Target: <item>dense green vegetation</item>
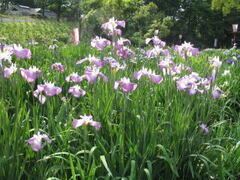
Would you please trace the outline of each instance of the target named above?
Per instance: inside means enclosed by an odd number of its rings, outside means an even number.
[[[35,22],[0,22],[0,37],[5,38],[5,39],[0,41],[0,42],[8,44],[16,43],[19,44],[25,44],[28,42],[35,41],[39,43],[50,43],[54,41],[55,39],[59,41],[67,43],[67,42],[71,41],[71,33],[72,25],[64,23],[58,23],[50,21],[42,21],[31,19],[26,19],[26,21],[31,20],[37,21]]]
[[[82,81],[79,85],[87,92],[85,96],[78,98],[71,96],[67,91],[74,83],[66,82],[65,78],[74,71],[81,75],[88,64],[75,65],[76,61],[86,57],[90,54],[101,57],[107,56],[109,49],[101,53],[83,44],[79,46],[64,45],[54,50],[49,50],[47,45],[41,45],[31,46],[32,58],[23,60],[17,58],[13,59],[17,66],[26,69],[34,65],[40,68],[44,76],[33,83],[29,83],[22,78],[19,71],[7,79],[0,77],[0,136],[0,152],[1,156],[0,163],[0,177],[6,179],[122,179],[236,179],[240,177],[239,171],[240,163],[239,159],[240,153],[240,123],[239,105],[240,99],[239,74],[240,64],[237,58],[240,52],[233,50],[206,50],[197,57],[193,57],[186,61],[172,52],[172,58],[176,64],[183,63],[191,66],[194,72],[198,72],[202,78],[210,76],[212,69],[207,60],[214,56],[219,56],[223,64],[219,70],[215,84],[219,86],[226,96],[219,99],[212,99],[211,92],[191,96],[185,92],[177,91],[175,81],[169,76],[164,75],[157,67],[158,59],[148,59],[138,51],[135,61],[117,59],[121,62],[126,62],[128,68],[124,71],[114,71],[108,65],[100,70],[109,78],[109,82],[105,83],[100,79],[93,84]],[[46,104],[40,104],[32,94],[38,85],[46,81],[54,82],[56,86],[63,87],[60,95],[47,98]],[[133,72],[139,71],[144,66],[154,70],[163,76],[165,80],[160,84],[154,84],[145,78],[138,81],[133,79]],[[34,152],[26,140],[39,132],[48,134],[53,143],[47,145],[39,152]],[[94,120],[102,123],[101,129],[97,131],[92,127],[85,126],[75,129],[71,126],[73,120],[84,114],[93,116]],[[134,82],[138,83],[138,88],[133,92],[126,94],[118,90],[113,90],[114,82],[125,76],[130,78]],[[68,69],[63,73],[49,70],[50,65],[56,62],[61,62]],[[202,122],[207,125],[211,133],[205,134],[199,126]],[[231,65],[225,60],[233,60],[237,63]],[[224,75],[224,70],[229,70],[230,74]]]
[[[101,34],[100,25],[108,19],[114,16],[118,19],[122,19],[127,20],[126,35],[135,45],[143,45],[142,39],[153,36],[153,30],[159,30],[161,38],[166,40],[170,43],[175,44],[179,42],[179,34],[183,35],[183,40],[189,41],[202,48],[213,47],[214,39],[218,38],[218,47],[231,47],[232,31],[232,24],[240,22],[239,9],[239,0],[224,1],[222,0],[154,0],[34,0],[0,0],[4,3],[11,2],[30,6],[31,7],[40,7],[43,9],[49,9],[57,13],[57,20],[66,19],[76,22],[76,25],[80,24],[80,28],[84,32],[82,37],[92,38],[97,34]],[[5,6],[2,6],[3,11]]]
[[[221,0],[178,0],[174,1],[168,0],[30,0],[0,0],[2,12],[6,10],[9,2],[49,9],[57,13],[59,22],[25,17],[13,17],[27,22],[0,22],[0,169],[0,179],[33,179],[40,180],[85,179],[89,180],[102,179],[126,180],[205,179],[227,179],[236,180],[240,179],[240,49],[204,49],[213,46],[213,39],[218,37],[218,47],[230,47],[232,35],[231,24],[240,22],[238,0],[232,0],[227,4]],[[72,28],[80,27],[80,44],[72,45]],[[179,34],[183,35],[182,41],[193,42],[194,46],[189,43],[180,44]],[[0,18],[13,18],[7,15],[0,15]],[[200,52],[195,47],[203,48]],[[15,44],[21,44],[22,48]],[[97,35],[105,38],[95,37]],[[107,22],[109,18],[115,16]]]

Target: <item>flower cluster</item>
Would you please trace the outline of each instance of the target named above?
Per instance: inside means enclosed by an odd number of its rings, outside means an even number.
[[[16,64],[11,64],[11,66],[9,67],[5,67],[4,70],[4,78],[9,78],[12,74],[16,72],[17,70]]]
[[[79,64],[85,63],[84,62],[88,61],[93,64],[97,67],[101,68],[102,67],[106,64],[105,63],[104,61],[101,61],[101,59],[94,57],[96,56],[89,55],[89,57],[82,59],[76,62],[77,66]]]
[[[201,78],[198,73],[193,72],[189,75],[186,75],[180,78],[176,81],[177,89],[180,91],[186,91],[190,94],[188,95],[196,95],[194,94],[199,93],[203,94],[205,90],[209,90],[211,81],[207,79]]]
[[[21,74],[24,79],[30,83],[34,82],[35,80],[36,82],[37,77],[43,73],[36,67],[34,66],[32,67],[31,67],[28,69],[24,69],[22,68],[21,70]]]
[[[183,64],[176,64],[170,50],[166,48],[166,43],[160,39],[155,35],[151,38],[146,38],[146,44],[152,42],[154,46],[148,50],[138,49],[141,53],[142,58],[135,57],[131,59],[128,62],[124,60],[135,54],[129,47],[132,43],[128,39],[121,37],[122,32],[117,26],[125,27],[125,21],[119,21],[112,17],[108,22],[103,24],[102,28],[107,31],[108,35],[112,36],[112,42],[104,38],[98,36],[91,41],[91,46],[101,51],[102,51],[108,46],[112,45],[113,51],[110,52],[112,56],[99,58],[92,55],[77,61],[76,64],[84,68],[84,73],[80,75],[77,73],[83,71],[69,72],[72,73],[65,77],[65,80],[71,84],[66,92],[70,94],[71,97],[79,98],[85,96],[87,92],[81,88],[80,83],[85,80],[88,81],[84,84],[94,83],[101,78],[106,84],[109,80],[108,77],[102,72],[106,72],[110,69],[112,77],[111,76],[110,81],[115,83],[112,88],[127,93],[137,90],[138,84],[130,81],[131,77],[119,76],[122,74],[128,74],[124,72],[113,72],[120,70],[124,71],[127,67],[127,63],[134,65],[127,68],[129,69],[135,69],[135,63],[138,64],[140,59],[142,68],[140,70],[133,73],[135,80],[139,80],[143,77],[147,77],[153,83],[157,86],[165,79],[175,82],[177,90],[187,92],[189,95],[202,94],[208,91],[211,93],[213,100],[222,97],[224,93],[216,84],[216,78],[218,69],[221,67],[222,63],[217,56],[208,61],[213,70],[211,76],[207,78],[202,78],[197,72],[192,72],[191,68]],[[31,50],[14,45],[1,47],[0,58],[0,65],[3,70],[5,78],[8,78],[19,69],[21,75],[27,82],[31,83],[35,82],[32,87],[36,87],[33,92],[33,97],[37,98],[41,104],[45,103],[48,97],[56,96],[62,93],[62,88],[54,85],[54,83],[46,82],[43,84],[37,84],[37,78],[42,77],[40,81],[44,80],[42,71],[34,66],[27,68],[29,69],[17,68],[17,64],[12,64],[12,55],[22,59],[31,59]],[[102,123],[93,120],[93,116],[82,115],[79,119],[75,119],[71,122],[74,129],[86,125],[90,125],[96,130],[100,130]],[[52,141],[47,135],[38,133],[33,135],[33,137],[27,140],[34,151],[38,152],[44,147],[43,140],[50,144]],[[192,44],[184,42],[182,45],[174,47],[175,51],[184,58],[197,55],[199,51]],[[156,62],[158,71],[156,72],[146,67],[147,62],[152,60],[146,61],[146,56],[149,58],[157,58]],[[64,72],[67,68],[58,61],[50,66],[50,70],[56,70],[59,72]],[[200,127],[204,134],[209,134],[210,131],[206,124],[201,124]],[[4,67],[1,61],[9,61],[8,65]],[[225,70],[223,74],[225,76],[230,74],[230,70]],[[65,102],[67,98],[65,96],[60,99]],[[89,62],[90,66],[85,66],[85,62]],[[116,78],[121,79],[116,81]]]
[[[46,84],[41,84],[37,85],[37,89],[33,92],[34,97],[38,98],[40,103],[43,104],[45,103],[46,99],[46,98],[43,94],[43,93],[47,96],[52,96],[60,94],[62,92],[62,88],[55,86],[54,83],[48,82],[44,83]]]
[[[96,36],[91,42],[91,46],[94,47],[95,47],[99,50],[101,50],[101,51],[105,49],[106,47],[111,45],[111,41],[107,40],[107,39]]]
[[[60,63],[56,63],[52,64],[50,68],[53,70],[54,69],[55,69],[60,72],[64,72],[66,70],[65,66],[64,66]]]
[[[119,29],[117,29],[117,26],[121,26],[121,27],[125,28],[126,23],[124,22],[126,21],[121,21],[115,20],[114,16],[113,18],[109,19],[109,21],[103,24],[102,23],[102,28],[108,32],[108,35],[112,36],[115,35],[120,35],[121,37],[122,31]]]
[[[181,45],[176,45],[174,48],[177,53],[183,58],[187,58],[187,56],[197,56],[199,54],[199,50],[198,48],[194,48],[192,44],[190,43],[185,42]]]
[[[159,84],[163,81],[163,77],[159,75],[156,75],[154,71],[148,69],[143,67],[140,71],[136,72],[134,72],[134,75],[135,79],[139,80],[142,76],[146,76],[150,78],[153,83]]]
[[[90,114],[90,116],[83,115],[85,116],[80,116],[80,119],[74,119],[72,125],[73,123],[73,127],[76,128],[77,128],[84,125],[89,125],[93,127],[97,130],[100,130],[101,124],[100,122],[93,121],[93,118]]]
[[[137,87],[137,84],[135,83],[130,82],[130,79],[125,77],[123,79],[122,77],[120,81],[116,81],[115,80],[114,89],[118,89],[119,88],[124,92],[126,93],[134,91]]]

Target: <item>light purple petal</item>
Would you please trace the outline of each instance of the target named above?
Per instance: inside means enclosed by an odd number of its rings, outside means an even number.
[[[76,128],[77,128],[83,125],[84,123],[85,125],[85,121],[80,119],[74,119],[72,123],[73,127]]]
[[[163,81],[163,77],[159,75],[149,74],[151,75],[149,75],[152,82],[158,84],[159,84]]]
[[[21,70],[21,74],[23,78],[27,80],[30,84],[31,83],[35,81],[37,77],[37,72],[31,72],[28,70]]]
[[[124,92],[130,92],[134,91],[137,87],[137,84],[135,83],[130,83],[132,82],[128,83],[121,83],[121,87]]]
[[[25,48],[26,49],[22,49],[18,50],[14,49],[13,52],[15,55],[16,56],[19,58],[23,59],[27,58],[25,59],[30,59],[31,57],[31,51],[30,50]]]
[[[96,130],[100,130],[101,124],[100,122],[92,121],[88,123],[90,124],[89,125],[93,126]]]
[[[210,132],[210,131],[206,124],[201,124],[200,127],[202,130],[204,134],[209,134]]]
[[[141,71],[137,72],[134,72],[134,78],[138,80],[140,79],[142,75],[143,75]]]
[[[212,98],[215,99],[219,98],[221,95],[222,94],[220,90],[216,89],[215,88],[212,92]]]
[[[116,22],[117,24],[118,25],[125,28],[126,23],[124,22],[126,21],[118,21]]]
[[[114,89],[118,89],[118,88],[120,84],[120,82],[119,81],[115,81],[114,85]]]
[[[89,83],[93,83],[97,80],[98,74],[90,73],[85,73],[85,76]]]
[[[40,103],[43,104],[46,102],[46,97],[45,96],[40,94],[38,97]]]
[[[80,98],[78,97],[83,96],[87,93],[85,91],[81,89],[78,85],[76,85],[74,86],[69,88],[68,92],[70,93],[75,97]]]
[[[104,73],[99,73],[99,75],[102,79],[103,77],[104,82],[108,82],[108,77],[103,74]]]
[[[88,58],[83,58],[85,59],[82,59],[76,62],[76,64],[82,64],[84,62],[88,61]]]
[[[33,137],[28,140],[27,141],[31,146],[32,149],[36,152],[40,151],[43,147],[41,140],[38,140],[34,137]]]
[[[43,139],[49,143],[50,145],[52,141],[46,134],[43,134],[42,136],[42,140]]]

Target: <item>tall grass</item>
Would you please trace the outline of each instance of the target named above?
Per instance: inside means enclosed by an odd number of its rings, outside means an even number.
[[[78,84],[87,92],[86,96],[76,99],[66,92],[73,83],[65,82],[65,77],[74,71],[83,74],[85,65],[75,65],[76,61],[91,54],[100,55],[99,53],[85,45],[75,46],[65,46],[58,48],[55,52],[48,50],[45,45],[31,47],[33,55],[31,60],[14,59],[18,67],[27,68],[31,65],[35,65],[42,70],[44,79],[50,81],[63,88],[61,95],[48,98],[46,103],[42,105],[32,96],[32,91],[36,89],[36,84],[29,84],[21,76],[19,72],[8,79],[0,78],[0,156],[0,178],[6,179],[137,179],[240,179],[240,149],[239,145],[240,137],[240,99],[239,72],[240,64],[230,65],[226,63],[222,66],[216,83],[222,86],[226,80],[230,85],[221,88],[228,94],[226,98],[213,100],[210,93],[189,96],[187,93],[178,91],[174,82],[168,76],[164,76],[164,82],[157,85],[144,78],[136,82],[133,77],[133,72],[140,70],[143,65],[152,69],[161,74],[156,65],[156,59],[147,60],[139,56],[136,63],[127,60],[127,71],[113,71],[107,66],[101,71],[109,77],[109,82],[105,83],[100,79],[92,85],[84,81]],[[47,133],[53,141],[37,153],[32,150],[26,140],[39,131]],[[72,120],[84,114],[93,115],[94,120],[102,123],[102,128],[98,131],[91,127],[85,126],[76,129],[72,129]],[[124,76],[130,77],[132,81],[139,83],[138,87],[134,92],[127,94],[113,89],[114,82]],[[199,57],[190,59],[192,66],[195,71],[206,77],[211,74],[207,61],[208,53],[203,53]],[[50,65],[56,62],[60,62],[67,66],[67,71],[61,73],[49,70]],[[208,124],[211,134],[205,135],[199,127],[200,123]],[[222,76],[223,69],[230,69],[232,76]],[[211,55],[222,55],[220,51]],[[39,79],[37,83],[41,84],[44,80]],[[181,60],[175,57],[175,61],[179,62]],[[64,102],[61,97],[67,98]]]

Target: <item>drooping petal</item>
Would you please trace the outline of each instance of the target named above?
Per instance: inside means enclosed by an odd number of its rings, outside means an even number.
[[[33,137],[27,140],[27,141],[31,146],[32,149],[37,152],[41,150],[43,147],[41,140],[42,139],[37,137]]]
[[[39,151],[44,147],[42,143],[42,139],[43,139],[49,143],[51,143],[51,139],[45,134],[41,135],[39,132],[37,135],[35,133],[32,138],[28,139],[27,141],[31,146],[33,150],[37,152]]]
[[[83,90],[77,85],[74,86],[69,88],[68,92],[72,94],[73,96],[78,98],[85,95],[86,93],[87,92]]]
[[[137,87],[137,84],[135,83],[130,83],[132,82],[128,83],[123,83],[122,82],[121,87],[123,91],[124,92],[130,92],[134,91]]]
[[[159,75],[150,74],[149,76],[152,82],[158,84],[159,84],[163,81],[163,77]]]
[[[201,128],[204,134],[209,134],[210,132],[210,131],[206,124],[201,124],[199,127]]]
[[[103,77],[104,82],[108,82],[108,77],[104,75],[104,74],[100,72],[99,75],[102,79]]]
[[[124,22],[126,21],[116,21],[117,25],[118,25],[125,28],[126,23]]]
[[[214,87],[212,91],[212,97],[213,99],[217,99],[221,96],[222,92],[218,87]]]
[[[100,130],[101,124],[100,122],[92,121],[91,120],[88,124],[92,126],[97,130]]]
[[[8,78],[14,73],[17,71],[17,68],[15,64],[12,64],[9,68],[7,67],[4,68],[4,78]]]
[[[52,140],[45,134],[42,135],[42,139],[43,139],[49,143],[50,145],[52,142]]]
[[[137,72],[134,72],[134,78],[138,80],[140,79],[142,75],[143,75],[141,71]]]
[[[65,65],[64,67],[61,63],[56,63],[52,64],[50,68],[51,70],[55,69],[60,72],[64,72],[66,68],[65,69]]]
[[[85,76],[89,83],[93,83],[97,80],[98,74],[90,73],[85,73]]]
[[[86,76],[80,76],[76,73],[74,73],[70,74],[69,76],[67,76],[65,80],[68,82],[73,82],[77,83],[82,81],[85,77]]]
[[[26,49],[21,49],[17,50],[19,49],[14,49],[13,52],[15,55],[16,56],[19,58],[24,59],[30,59],[31,57],[31,51],[30,50],[25,48]]]
[[[74,119],[72,123],[73,127],[76,128],[77,128],[85,124],[85,121],[81,119]]]
[[[41,71],[37,68],[34,66],[32,67],[31,67],[28,69],[21,69],[21,73],[22,77],[28,81],[30,83],[34,82],[41,73]]]
[[[75,64],[79,65],[77,64],[81,64],[89,60],[87,58],[83,58],[85,59],[82,59],[76,62],[78,63]]]

